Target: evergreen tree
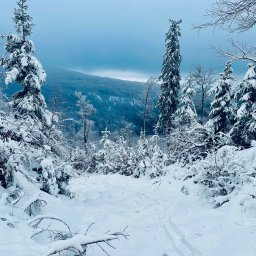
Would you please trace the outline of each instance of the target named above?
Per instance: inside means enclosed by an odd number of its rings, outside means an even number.
[[[247,72],[240,86],[240,89],[236,96],[237,99],[239,99],[240,106],[237,112],[235,119],[235,123],[233,128],[231,131],[231,137],[236,144],[247,147],[251,145],[252,140],[256,140],[256,66],[251,64],[250,64]]]
[[[179,102],[178,96],[180,88],[180,79],[181,81],[180,72],[180,66],[181,62],[180,47],[179,38],[181,35],[180,28],[181,20],[179,21],[170,20],[171,24],[169,30],[166,35],[166,52],[164,56],[162,71],[162,75],[159,77],[162,81],[161,88],[161,94],[159,99],[158,106],[160,113],[159,120],[157,126],[160,130],[169,133],[174,124],[174,114],[178,108]]]
[[[146,138],[144,132],[141,132],[140,138],[137,145],[136,149],[137,165],[134,171],[134,178],[138,178],[143,175],[143,176],[147,176],[151,178],[154,178],[162,175],[165,174],[165,168],[164,163],[166,159],[165,155],[162,151],[158,145],[159,136],[155,135],[153,136],[149,139]]]
[[[46,79],[46,74],[41,64],[34,55],[35,51],[33,42],[27,38],[31,35],[33,26],[32,19],[27,12],[28,9],[27,0],[19,0],[17,3],[18,7],[14,13],[14,21],[16,29],[18,35],[10,35],[6,36],[6,40],[5,49],[6,53],[4,57],[0,59],[0,64],[6,71],[5,83],[7,85],[13,82],[20,84],[23,88],[23,90],[13,95],[12,100],[10,104],[13,108],[16,114],[16,116],[29,117],[35,120],[39,120],[48,126],[51,126],[52,120],[52,115],[48,110],[43,96],[41,93],[41,87]]]
[[[195,105],[193,101],[193,97],[195,96],[196,92],[194,88],[194,86],[191,75],[187,78],[187,79],[182,90],[182,98],[181,96],[180,106],[176,113],[177,119],[178,124],[189,127],[190,126],[194,123],[196,123],[197,112],[196,111]]]
[[[211,105],[211,111],[209,115],[210,121],[209,119],[209,123],[213,126],[215,134],[221,132],[225,133],[229,131],[233,113],[231,98],[231,89],[233,85],[234,81],[234,79],[232,75],[233,71],[231,66],[231,62],[228,62],[225,67],[224,71],[225,72],[220,74],[221,77],[214,88],[214,90],[215,94],[214,99]]]

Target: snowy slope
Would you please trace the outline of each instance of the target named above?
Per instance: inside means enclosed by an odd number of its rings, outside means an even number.
[[[109,230],[113,232],[122,230],[128,225],[127,231],[130,235],[128,242],[124,239],[113,242],[116,250],[103,246],[113,256],[238,256],[256,256],[256,200],[248,200],[247,195],[252,188],[246,185],[239,193],[233,195],[231,201],[216,209],[199,195],[199,186],[189,181],[180,180],[184,173],[182,169],[177,167],[171,167],[167,176],[152,180],[145,178],[136,179],[118,175],[94,175],[73,178],[70,183],[70,190],[75,198],[71,199],[64,197],[57,198],[41,192],[39,197],[46,201],[47,205],[40,214],[58,217],[68,223],[73,233],[84,234],[90,224],[95,223],[87,233],[89,237],[103,235]],[[5,191],[0,187],[0,256],[37,256],[44,255],[45,251],[49,249],[49,245],[39,237],[34,240],[30,238],[34,231],[28,224],[31,218],[22,210],[26,204],[37,192],[35,188],[30,191],[25,191],[25,196],[12,208],[5,205]],[[256,147],[239,153],[240,157],[246,159],[249,167],[253,168],[256,163]],[[100,256],[105,254],[97,246],[89,248],[88,256]],[[50,227],[64,230],[66,227],[59,223],[55,223]],[[47,222],[41,225],[48,226]]]
[[[82,202],[86,202],[87,209],[85,213],[92,222],[96,222],[95,228],[99,231],[103,231],[109,228],[117,229],[127,225],[131,236],[129,242],[124,241],[117,245],[117,250],[110,253],[112,256],[139,256],[143,255],[152,256],[163,255],[176,256],[194,256],[198,255],[217,256],[255,256],[256,252],[256,219],[251,219],[243,213],[236,200],[218,209],[214,209],[209,205],[198,197],[197,189],[194,185],[188,186],[190,194],[186,195],[180,192],[184,184],[180,180],[175,180],[171,177],[166,177],[157,182],[145,179],[134,180],[126,177],[115,175],[113,176],[92,176],[85,180],[77,179],[73,180],[71,184],[72,189],[78,194],[78,200]]]

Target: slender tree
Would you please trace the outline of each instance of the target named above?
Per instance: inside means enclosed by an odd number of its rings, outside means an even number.
[[[41,88],[46,79],[46,74],[41,64],[34,55],[35,49],[32,41],[27,38],[32,34],[32,29],[34,25],[32,21],[32,17],[28,14],[28,6],[27,4],[28,0],[19,0],[17,3],[17,7],[14,12],[14,21],[17,34],[16,36],[11,34],[6,36],[5,53],[4,57],[1,58],[0,65],[5,69],[6,73],[5,81],[6,85],[14,82],[20,84],[23,89],[12,96],[12,100],[10,104],[13,108],[17,117],[29,117],[35,120],[39,120],[48,126],[51,126],[52,120],[52,114],[48,110],[43,96],[41,92]]]
[[[80,92],[75,92],[75,94],[77,98],[77,106],[79,107],[79,111],[78,113],[83,123],[83,134],[84,144],[86,145],[88,141],[89,134],[90,128],[90,122],[89,118],[92,114],[96,112],[96,111],[92,104],[87,100],[86,96],[82,95],[82,93]]]
[[[247,72],[240,86],[240,89],[236,96],[237,99],[239,99],[240,106],[237,112],[235,119],[235,124],[231,132],[231,137],[236,144],[247,147],[251,145],[251,141],[256,139],[256,81],[256,66],[251,64],[250,64]]]
[[[206,112],[206,105],[207,93],[209,89],[215,81],[214,74],[214,70],[210,68],[210,69],[207,70],[202,67],[203,66],[198,65],[192,73],[191,76],[192,76],[192,80],[194,84],[195,88],[199,90],[201,98],[200,101],[200,110],[198,113],[199,117],[199,121],[202,125],[203,124],[205,123],[205,119],[207,115]]]
[[[209,122],[213,125],[215,133],[223,132],[224,133],[228,132],[230,129],[231,122],[234,109],[232,109],[231,94],[231,89],[233,85],[234,81],[234,77],[232,75],[233,72],[232,67],[232,63],[229,61],[226,65],[223,73],[220,74],[221,77],[214,88],[215,96],[214,94],[214,99],[211,105],[211,111],[209,115]]]
[[[150,118],[150,114],[152,114],[154,106],[153,105],[152,91],[154,86],[155,86],[158,80],[158,79],[152,77],[148,79],[145,85],[144,98],[144,103],[143,101],[144,106],[143,115],[143,130],[146,135],[147,129],[147,124]]]
[[[160,97],[158,103],[158,107],[160,111],[160,114],[157,126],[161,131],[169,133],[174,125],[174,115],[177,109],[179,104],[179,100],[180,80],[181,80],[180,73],[180,66],[182,58],[180,52],[180,47],[179,38],[181,35],[180,28],[181,20],[178,21],[170,20],[171,24],[169,30],[166,35],[166,52],[164,56],[162,71],[160,78],[162,80]]]

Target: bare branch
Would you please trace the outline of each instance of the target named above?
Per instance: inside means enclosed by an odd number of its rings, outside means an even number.
[[[256,25],[256,0],[219,0],[213,5],[211,9],[206,12],[206,16],[212,17],[212,21],[199,25],[193,27],[199,29],[203,29],[208,27],[212,27],[216,28],[217,27],[226,28],[232,32],[243,32],[248,30],[252,28]]]
[[[85,235],[87,235],[87,234],[90,229],[95,223],[91,223],[88,227],[85,232]]]
[[[224,50],[220,48],[212,47],[212,48],[216,50],[219,55],[225,57],[229,58],[234,61],[243,61],[256,63],[256,51],[255,47],[250,47],[245,43],[238,42],[231,39],[230,42],[231,45],[234,50],[233,51],[229,50]]]
[[[97,246],[108,256],[110,256],[106,250],[99,244],[97,242]]]
[[[28,220],[28,225],[31,225],[33,228],[37,228],[40,224],[42,221],[47,219],[49,220],[53,220],[58,221],[64,224],[67,228],[70,234],[71,234],[71,230],[69,226],[62,220],[56,217],[52,216],[37,216],[37,217],[29,221]]]

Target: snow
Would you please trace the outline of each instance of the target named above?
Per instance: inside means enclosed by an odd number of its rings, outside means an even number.
[[[15,66],[11,71],[7,72],[6,73],[5,84],[7,85],[11,83],[16,80],[17,77],[19,73],[19,71]]]
[[[0,246],[1,256],[35,256],[46,255],[59,248],[72,245],[79,249],[82,243],[99,237],[99,233],[104,235],[108,231],[119,231],[128,226],[127,231],[130,235],[129,241],[123,240],[112,242],[117,250],[107,249],[112,256],[139,256],[143,255],[150,256],[162,255],[175,256],[198,256],[202,255],[213,256],[255,256],[256,245],[256,202],[244,198],[245,189],[228,203],[217,209],[214,209],[198,195],[198,186],[187,181],[185,185],[181,179],[184,174],[182,168],[173,166],[167,176],[152,180],[147,178],[134,179],[130,177],[115,175],[91,175],[87,177],[77,177],[72,179],[70,183],[70,190],[74,196],[72,200],[65,197],[57,198],[42,192],[39,197],[47,202],[47,206],[41,210],[43,215],[31,219],[19,207],[11,209],[0,200]],[[50,244],[40,244],[30,238],[34,230],[28,225],[35,219],[43,216],[52,216],[60,218],[68,224],[73,232],[78,233],[71,240],[54,242]],[[247,156],[248,164],[256,163],[255,154],[255,148],[240,153],[240,157]],[[88,256],[99,256],[104,255],[100,248],[88,249]],[[88,232],[88,237],[82,235],[91,223],[95,223]],[[51,227],[66,230],[62,223]],[[46,228],[50,222],[42,223],[42,228]],[[12,225],[6,225],[11,221]]]
[[[176,256],[185,255],[195,255],[222,256],[231,255],[235,256],[242,255],[255,255],[256,246],[252,246],[255,242],[255,227],[248,224],[244,226],[244,217],[238,203],[235,199],[229,204],[217,209],[213,209],[198,197],[198,189],[195,185],[187,184],[189,195],[185,195],[180,191],[185,183],[178,179],[180,169],[177,169],[177,174],[167,176],[158,180],[149,180],[145,178],[141,178],[138,180],[117,175],[103,176],[93,176],[83,179],[74,179],[71,183],[71,188],[77,196],[76,199],[85,203],[88,207],[86,211],[91,221],[96,223],[96,227],[103,232],[106,223],[112,228],[116,228],[128,225],[128,230],[131,235],[129,242],[124,241],[117,245],[117,250],[112,252],[111,255],[135,256],[144,255],[151,256],[167,254]]]
[[[27,67],[28,65],[28,60],[26,56],[25,56],[21,58],[21,63],[22,67]]]

